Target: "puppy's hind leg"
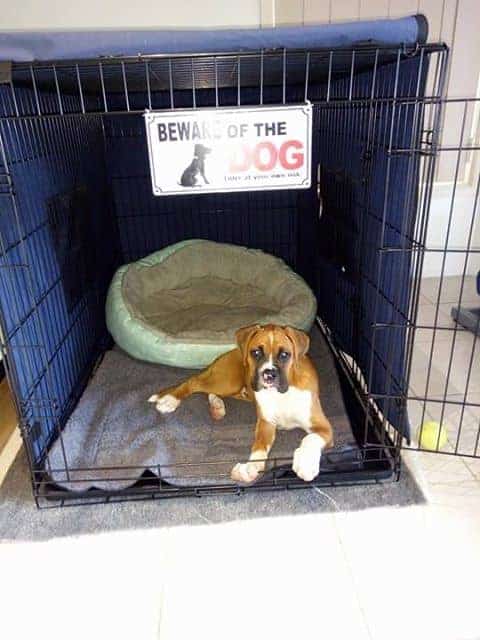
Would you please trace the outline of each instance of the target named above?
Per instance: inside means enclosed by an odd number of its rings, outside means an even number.
[[[176,387],[172,387],[151,395],[148,399],[148,403],[154,403],[158,411],[163,414],[168,413],[174,412],[179,405],[182,400],[175,395]]]
[[[221,398],[212,393],[215,389],[215,380],[212,380],[213,365],[200,373],[189,378],[179,385],[164,389],[151,396],[148,401],[155,404],[157,409],[160,413],[170,413],[176,410],[182,401],[191,395],[197,393],[204,393],[209,394],[210,411],[214,419],[221,419],[225,414],[225,407]]]
[[[160,391],[149,398],[149,402],[155,403],[158,411],[162,413],[174,412],[182,400],[196,393],[204,393],[208,395],[211,416],[217,421],[225,416],[225,406],[221,397],[239,397],[244,388],[243,369],[240,365],[240,353],[236,349],[220,356],[204,370],[178,385]]]
[[[155,404],[158,411],[163,414],[174,412],[178,407],[183,399],[187,398],[192,394],[203,390],[200,382],[198,381],[201,375],[193,376],[181,384],[164,389],[149,397],[148,402]]]

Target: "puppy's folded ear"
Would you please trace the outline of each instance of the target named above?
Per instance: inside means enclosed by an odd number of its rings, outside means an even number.
[[[308,335],[304,332],[289,326],[283,328],[286,334],[292,342],[294,349],[294,359],[297,360],[303,356],[307,354],[310,344],[310,339]]]
[[[238,329],[235,334],[236,341],[239,348],[242,354],[244,361],[246,360],[248,345],[255,332],[260,328],[260,325],[252,325]]]

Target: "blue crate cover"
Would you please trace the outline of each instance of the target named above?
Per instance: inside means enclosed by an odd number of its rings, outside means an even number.
[[[34,32],[0,32],[0,60],[26,61],[94,58],[101,56],[123,56],[154,53],[171,54],[226,52],[284,48],[308,49],[321,47],[328,48],[349,48],[363,44],[382,45],[407,45],[426,42],[429,27],[424,16],[418,15],[392,20],[379,20],[295,27],[286,27],[259,29],[171,30],[147,30],[121,31],[117,30]]]
[[[306,278],[317,294],[320,313],[332,329],[341,348],[352,354],[363,370],[376,395],[405,393],[404,359],[407,297],[411,287],[409,254],[401,251],[383,255],[380,266],[378,248],[383,228],[378,223],[386,209],[385,245],[407,247],[414,223],[415,197],[411,186],[418,184],[418,165],[407,157],[388,158],[381,146],[375,149],[370,164],[371,201],[366,209],[357,204],[362,147],[331,145],[319,126],[313,139],[314,162],[321,162],[326,215],[319,224],[314,215],[303,214],[318,207],[314,188],[300,193],[290,191],[156,198],[151,195],[143,124],[140,116],[96,116],[83,120],[66,118],[40,119],[19,118],[0,121],[3,150],[15,188],[16,207],[6,193],[0,199],[0,327],[9,344],[9,363],[25,421],[34,441],[28,454],[39,463],[64,420],[70,413],[107,338],[103,312],[107,287],[116,267],[176,241],[194,237],[250,246],[278,255]],[[350,47],[363,43],[412,44],[426,39],[426,20],[418,18],[290,29],[201,32],[139,32],[99,34],[0,33],[0,59],[26,60],[159,51],[166,53],[276,47]],[[76,254],[83,261],[77,274],[72,267],[65,235],[55,226],[59,220],[69,221],[69,243],[89,243],[95,250]],[[398,96],[409,95],[411,79],[417,77],[419,56],[400,61]],[[397,402],[379,399],[379,405],[391,423],[408,436],[408,422]],[[74,202],[84,190],[90,200],[89,228],[76,225]],[[33,94],[28,88],[15,92],[19,111],[29,113],[36,108]],[[53,113],[57,107],[55,92],[39,91],[44,111]],[[0,87],[0,109],[12,116],[10,87]],[[358,230],[371,240],[359,261],[357,236],[344,230]],[[413,131],[414,106],[402,113],[403,131]],[[394,82],[396,63],[382,66],[383,82]],[[288,101],[303,100],[303,87],[287,86]],[[394,323],[397,327],[372,332],[372,322]],[[356,80],[368,87],[373,73],[365,70]],[[207,91],[198,91],[198,106],[212,100]],[[279,88],[265,87],[265,101],[271,102]],[[337,185],[333,175],[343,163],[343,178]],[[224,88],[220,97],[228,102],[234,89]],[[322,88],[311,87],[313,101],[322,95]],[[380,296],[376,295],[377,271],[381,267]],[[418,94],[423,96],[426,61]],[[330,304],[343,296],[346,306]],[[318,125],[322,122],[316,105],[314,116]],[[252,90],[251,102],[258,100],[258,90]],[[104,153],[103,126],[106,134],[106,157]],[[95,265],[95,278],[91,277],[92,260]],[[5,171],[0,154],[0,175]],[[405,202],[406,191],[414,195]],[[144,95],[136,98],[145,106]],[[390,186],[385,192],[387,172]],[[109,208],[113,198],[115,213]]]

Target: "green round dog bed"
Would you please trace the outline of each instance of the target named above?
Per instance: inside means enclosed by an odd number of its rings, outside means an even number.
[[[273,323],[292,326],[309,332],[316,314],[316,299],[307,284],[280,259],[258,250],[203,240],[188,240],[170,246],[133,263],[122,266],[116,273],[111,283],[106,302],[106,318],[107,326],[115,342],[129,354],[135,358],[151,362],[189,368],[199,368],[207,365],[220,355],[235,347],[235,331],[244,325]]]

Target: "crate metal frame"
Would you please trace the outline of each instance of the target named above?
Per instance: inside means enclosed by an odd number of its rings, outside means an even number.
[[[39,506],[221,493],[301,488],[306,486],[376,482],[400,476],[400,451],[405,444],[403,436],[385,417],[390,403],[397,403],[405,414],[408,400],[423,402],[423,417],[427,402],[438,401],[445,408],[449,373],[444,396],[436,401],[427,394],[413,396],[409,390],[396,395],[391,387],[381,394],[371,392],[373,358],[368,372],[346,354],[334,330],[319,318],[318,323],[336,359],[342,379],[348,384],[363,414],[362,471],[346,468],[341,459],[332,462],[335,471],[322,473],[311,483],[300,482],[288,469],[291,460],[277,460],[272,474],[249,488],[229,485],[172,487],[164,470],[158,467],[158,477],[144,477],[134,486],[122,491],[96,490],[72,493],[51,484],[48,473],[48,449],[39,465],[31,445],[35,424],[30,417],[46,415],[53,423],[52,435],[62,440],[62,428],[77,403],[95,365],[107,345],[103,337],[95,345],[85,346],[84,366],[68,402],[60,403],[53,392],[51,361],[46,356],[47,333],[38,310],[43,301],[35,299],[35,273],[23,246],[26,235],[19,204],[6,146],[14,139],[35,156],[34,141],[40,145],[38,153],[48,159],[49,168],[54,171],[57,163],[64,163],[66,171],[76,171],[74,164],[66,166],[73,153],[80,157],[84,143],[106,145],[104,117],[143,114],[145,109],[202,108],[205,100],[214,107],[250,104],[271,104],[310,100],[337,130],[343,125],[339,113],[355,124],[371,154],[377,145],[386,151],[388,180],[392,158],[406,156],[411,182],[418,166],[420,189],[413,235],[409,238],[406,218],[400,231],[403,246],[390,247],[385,237],[386,198],[382,218],[383,229],[376,275],[372,282],[378,303],[382,295],[381,281],[383,256],[400,251],[403,260],[412,260],[413,285],[402,324],[380,322],[375,311],[371,348],[375,354],[375,339],[384,331],[406,330],[405,366],[407,381],[411,370],[416,330],[433,329],[433,338],[428,371],[430,377],[441,292],[439,288],[436,319],[432,327],[417,323],[422,269],[425,254],[429,213],[438,154],[456,151],[457,159],[454,181],[456,186],[462,153],[479,151],[480,147],[464,141],[465,126],[476,99],[447,99],[444,94],[449,49],[440,43],[413,47],[362,47],[352,50],[290,50],[166,56],[156,55],[86,61],[56,61],[12,65],[0,108],[0,198],[8,200],[13,210],[21,262],[0,264],[0,270],[7,274],[12,300],[16,300],[14,271],[24,272],[31,306],[27,317],[16,307],[17,332],[30,316],[40,339],[37,344],[23,344],[26,359],[39,358],[42,366],[37,382],[46,382],[46,392],[40,402],[21,393],[20,374],[9,355],[19,346],[11,343],[12,332],[0,318],[7,373],[14,394],[32,476],[33,493]],[[444,108],[460,102],[464,107],[459,145],[441,145],[441,127]],[[398,96],[400,63],[409,58],[418,60],[419,67],[408,95]],[[404,146],[393,145],[402,117],[413,108],[413,130],[421,133],[416,142],[416,135],[403,132]],[[462,282],[466,275],[468,257],[480,251],[471,245],[479,190],[477,185]],[[362,94],[356,83],[362,69],[373,71],[370,92]],[[397,65],[392,86],[383,86],[381,71],[386,64]],[[428,95],[420,95],[421,72],[430,58]],[[383,141],[374,138],[383,118],[388,120]],[[447,235],[442,264],[440,283],[444,277],[446,256],[451,252]],[[415,196],[416,185],[412,184],[406,196],[406,212]],[[387,373],[395,355],[396,345],[390,340]],[[6,242],[0,232],[0,256],[7,256]],[[318,94],[310,95],[322,76],[325,80]],[[401,309],[400,290],[392,304]],[[333,81],[342,77],[343,94]],[[475,349],[474,343],[468,376],[470,380]],[[292,98],[289,92],[292,77],[296,88]],[[478,456],[478,438],[471,456]],[[455,336],[448,371],[452,367]],[[468,406],[466,386],[463,407]],[[365,199],[370,198],[365,180]],[[65,450],[65,473],[69,471]],[[82,321],[82,308],[75,321]],[[453,327],[454,336],[463,329]],[[366,204],[366,215],[373,215]],[[378,407],[384,401],[384,412]]]

